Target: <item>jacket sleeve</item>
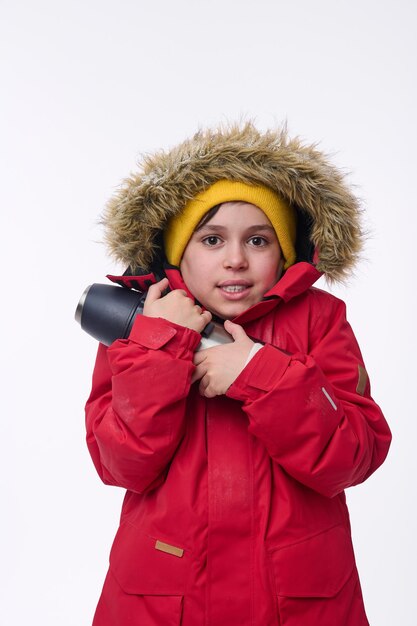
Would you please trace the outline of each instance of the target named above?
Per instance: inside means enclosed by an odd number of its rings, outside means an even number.
[[[379,408],[370,395],[370,387],[360,351],[350,326],[346,320],[344,302],[332,297],[331,309],[327,316],[328,305],[318,312],[314,324],[314,333],[317,338],[307,354],[288,354],[271,345],[265,345],[251,360],[227,392],[228,396],[242,401],[249,420],[249,431],[263,442],[273,460],[295,479],[325,496],[332,497],[348,487],[364,481],[381,465],[387,454],[391,439],[390,430]]]
[[[92,390],[86,405],[86,419],[87,445],[98,473],[105,484],[116,485],[140,493],[152,489],[163,481],[165,471],[184,433],[185,425],[185,407],[194,368],[192,361],[194,351],[201,339],[199,333],[159,318],[137,316],[128,339],[115,341],[108,349],[100,343],[93,375]]]

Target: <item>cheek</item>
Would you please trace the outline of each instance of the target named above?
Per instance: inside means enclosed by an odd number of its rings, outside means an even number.
[[[264,260],[263,263],[258,266],[258,273],[262,278],[262,282],[268,287],[272,286],[278,279],[280,275],[280,262],[281,260],[279,256],[273,254],[273,257]]]
[[[183,278],[187,286],[194,295],[197,296],[207,283],[207,281],[212,273],[204,259],[199,258],[197,262],[196,258],[193,261],[193,255],[188,254],[183,256],[183,259],[180,264],[180,270]]]

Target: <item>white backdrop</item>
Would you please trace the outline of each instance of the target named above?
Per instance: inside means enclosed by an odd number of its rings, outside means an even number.
[[[96,344],[74,322],[72,313],[85,286],[121,269],[106,256],[96,218],[122,178],[134,169],[140,153],[174,145],[200,127],[245,116],[254,118],[262,130],[288,120],[289,131],[333,154],[334,162],[350,171],[350,180],[365,203],[370,234],[363,261],[350,285],[332,290],[347,301],[350,320],[359,341],[371,378],[373,395],[382,406],[395,436],[387,462],[368,482],[348,491],[356,554],[371,626],[416,625],[416,461],[415,276],[416,204],[413,184],[416,178],[416,9],[413,0],[286,0],[188,0],[143,2],[130,0],[0,0],[1,90],[1,267],[3,271],[1,377],[1,539],[0,622],[6,626],[81,626],[90,624],[107,568],[109,550],[118,521],[123,490],[103,486],[96,474],[85,445],[83,406],[89,391]]]

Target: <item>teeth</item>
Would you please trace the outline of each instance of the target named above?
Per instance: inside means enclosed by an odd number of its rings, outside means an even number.
[[[247,287],[243,285],[227,285],[229,286],[224,286],[221,288],[227,292],[234,293],[244,291]]]

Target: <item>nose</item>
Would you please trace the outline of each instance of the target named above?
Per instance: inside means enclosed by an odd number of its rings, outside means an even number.
[[[223,266],[227,269],[246,269],[248,266],[248,260],[245,251],[240,242],[233,243],[231,242],[225,247],[224,252]]]

